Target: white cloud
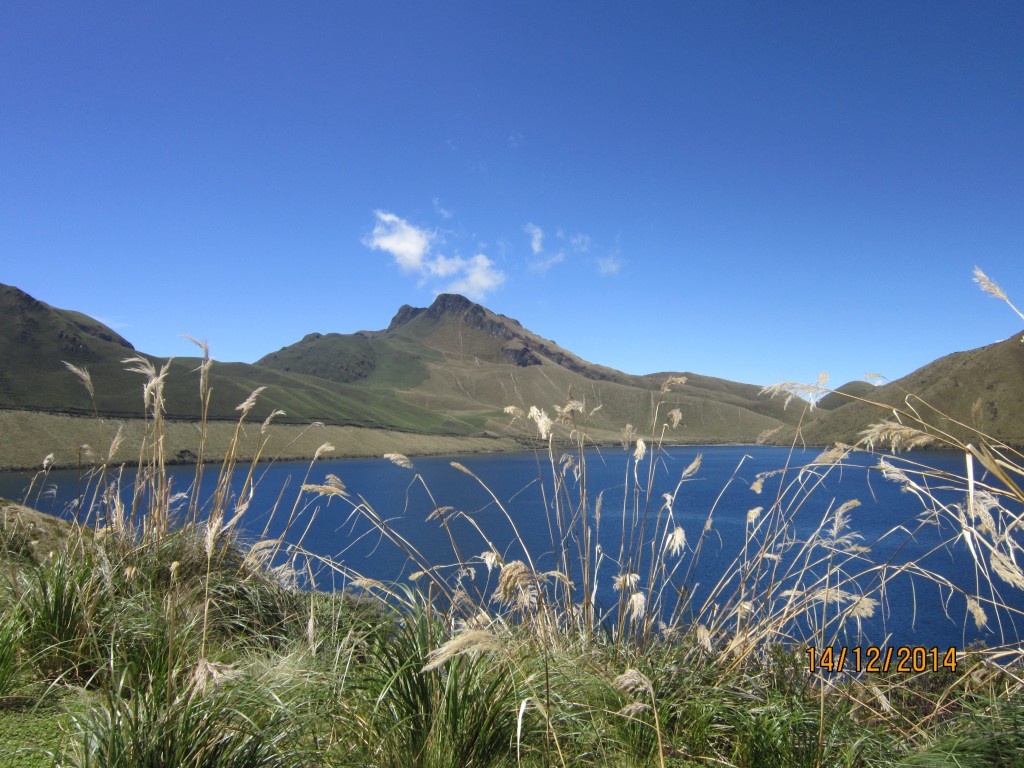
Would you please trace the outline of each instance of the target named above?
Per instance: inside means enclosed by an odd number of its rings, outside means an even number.
[[[618,274],[622,265],[622,260],[615,255],[611,255],[606,257],[601,257],[597,259],[598,270],[601,275],[613,275]]]
[[[497,269],[489,258],[483,254],[478,254],[467,260],[457,259],[462,262],[465,273],[461,278],[451,283],[445,290],[446,292],[461,293],[472,299],[482,300],[486,294],[494,290],[504,283],[505,279],[504,273]]]
[[[416,227],[393,213],[375,210],[376,224],[372,232],[363,239],[363,244],[369,248],[384,251],[392,256],[401,270],[406,273],[417,273],[421,278],[421,285],[431,279],[452,279],[444,291],[462,293],[476,300],[482,300],[486,294],[502,285],[506,277],[485,254],[479,253],[471,258],[433,253],[432,246],[437,242],[443,242],[436,233]]]
[[[468,262],[460,257],[447,257],[440,254],[431,260],[424,263],[424,270],[430,274],[439,277],[448,277],[454,275],[467,268]]]
[[[363,239],[364,245],[376,250],[382,250],[392,255],[400,268],[405,272],[422,271],[424,259],[429,252],[433,235],[427,231],[416,227],[394,214],[382,211],[375,211],[377,222],[371,234]]]
[[[540,254],[543,249],[543,241],[544,233],[542,229],[536,225],[528,222],[524,227],[524,231],[531,236],[531,248],[534,254]]]

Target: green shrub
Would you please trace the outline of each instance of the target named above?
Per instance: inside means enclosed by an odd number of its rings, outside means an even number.
[[[254,702],[210,679],[212,665],[199,665],[190,670],[175,668],[162,677],[151,677],[129,670],[120,677],[117,684],[105,690],[102,702],[76,719],[72,743],[57,764],[71,768],[133,768],[183,766],[194,768],[255,768],[284,765],[284,758],[277,746],[285,734],[284,719],[271,701]]]
[[[20,663],[19,654],[21,627],[14,612],[0,616],[0,698],[6,697],[16,685],[20,672]]]
[[[48,559],[41,564],[29,567],[22,574],[24,592],[18,606],[22,627],[22,645],[34,665],[48,681],[63,678],[77,682],[85,682],[97,670],[98,648],[94,632],[96,619],[104,593],[99,579],[94,576],[91,559],[84,553],[65,552]]]

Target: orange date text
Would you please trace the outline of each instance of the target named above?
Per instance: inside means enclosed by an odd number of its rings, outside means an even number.
[[[900,646],[885,648],[875,646],[859,647],[826,647],[820,649],[812,646],[807,648],[809,672],[852,673],[871,672],[878,673],[920,673],[928,671],[935,672],[946,669],[955,672],[957,668],[957,654],[955,646],[949,648]]]

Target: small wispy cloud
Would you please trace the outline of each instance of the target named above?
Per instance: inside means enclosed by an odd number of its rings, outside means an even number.
[[[609,256],[597,258],[597,262],[598,272],[602,275],[614,275],[619,274],[623,261],[615,255],[609,255]]]
[[[523,141],[524,137],[521,133],[516,132],[508,135],[508,142],[510,147],[515,150],[519,149]]]
[[[540,273],[545,273],[553,266],[565,261],[566,255],[564,251],[558,251],[557,253],[542,259],[531,261],[528,266],[530,271]]]
[[[576,252],[589,252],[591,245],[591,237],[584,233],[575,233],[570,239],[570,247]]]
[[[541,253],[543,249],[543,244],[544,232],[540,227],[532,223],[528,223],[524,226],[524,230],[530,237],[530,245],[533,253],[537,255]]]
[[[412,224],[393,213],[375,210],[376,223],[372,232],[363,239],[363,244],[369,248],[386,252],[392,256],[396,264],[403,272],[418,274],[424,282],[433,279],[453,278],[441,291],[461,293],[475,300],[481,300],[490,292],[501,286],[507,280],[505,275],[484,253],[479,253],[470,258],[434,253],[432,249],[438,237],[435,233]]]
[[[452,210],[444,207],[438,197],[433,197],[432,202],[435,212],[444,219],[448,220],[452,218],[454,214]]]

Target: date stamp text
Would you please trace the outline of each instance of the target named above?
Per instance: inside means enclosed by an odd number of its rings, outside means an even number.
[[[860,647],[833,647],[817,648],[813,646],[807,648],[809,672],[852,673],[886,673],[890,672],[907,673],[937,672],[942,670],[957,671],[957,652],[955,647],[943,648],[918,646],[899,646],[884,648],[876,646]]]

